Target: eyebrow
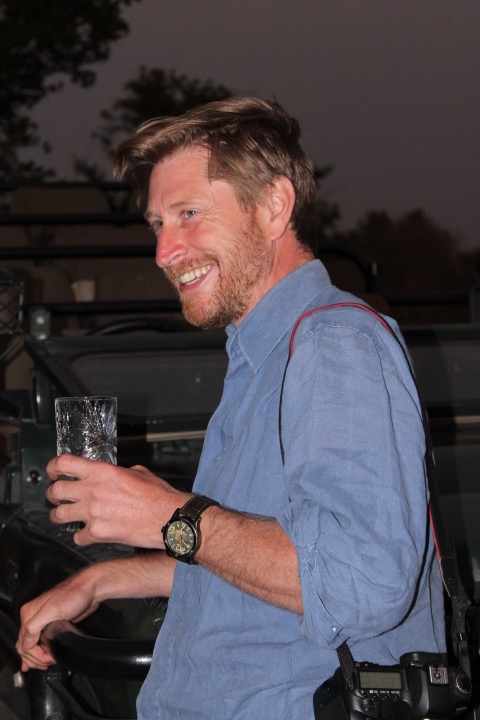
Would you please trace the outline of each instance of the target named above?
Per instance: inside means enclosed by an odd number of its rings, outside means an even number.
[[[180,200],[175,202],[168,206],[168,210],[175,210],[184,207],[188,207],[193,204],[197,205],[199,201],[192,198],[193,199]],[[144,217],[147,222],[153,218],[157,218],[161,219],[160,215],[152,211],[147,210],[144,214]]]

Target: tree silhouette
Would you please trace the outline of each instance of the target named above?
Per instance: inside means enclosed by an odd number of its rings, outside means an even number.
[[[353,230],[336,235],[336,239],[351,244],[379,264],[378,290],[379,294],[398,293],[451,293],[468,290],[472,283],[474,259],[460,250],[460,238],[437,224],[421,208],[405,214],[396,220],[383,211],[369,211]],[[395,316],[405,322],[416,321],[439,322],[456,321],[467,310],[444,304],[427,308],[415,308],[395,309]]]
[[[124,94],[113,102],[110,108],[103,110],[101,114],[102,122],[100,128],[91,135],[99,143],[102,153],[111,161],[117,145],[136,130],[140,124],[154,117],[179,115],[200,104],[231,97],[232,93],[224,85],[215,85],[211,80],[205,81],[189,78],[172,70],[168,71],[161,69],[141,66],[136,77],[123,85]],[[75,164],[77,172],[88,180],[95,181],[104,179],[105,172],[96,164],[88,164],[77,158]]]
[[[40,180],[53,175],[53,172],[32,161],[23,161],[18,157],[21,150],[39,146],[47,153],[50,147],[41,141],[36,123],[31,119],[31,109],[51,93],[59,91],[63,87],[62,76],[85,88],[94,84],[95,74],[90,65],[108,59],[112,43],[122,37],[128,30],[128,25],[121,16],[121,8],[139,0],[70,0],[63,2],[43,2],[39,0],[0,0],[0,151],[2,158],[0,180]]]
[[[190,78],[173,70],[166,70],[141,66],[136,77],[124,84],[124,95],[114,100],[110,108],[101,112],[102,123],[99,129],[91,135],[98,142],[104,156],[111,160],[118,144],[136,130],[140,124],[154,117],[179,115],[196,106],[213,101],[226,99],[232,96],[232,92],[222,84],[215,84],[210,80],[205,81]],[[332,167],[316,168],[315,173],[318,191],[317,220],[318,233],[320,242],[330,238],[340,217],[340,211],[337,204],[327,199],[320,191],[322,180],[332,172]],[[94,182],[105,180],[105,172],[98,164],[86,163],[78,157],[75,161],[75,167],[78,174],[89,181]]]

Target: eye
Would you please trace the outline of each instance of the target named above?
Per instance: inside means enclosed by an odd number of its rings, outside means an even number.
[[[163,227],[163,220],[159,219],[150,222],[149,225],[150,228],[154,234],[158,234]]]
[[[196,210],[189,209],[184,211],[184,214],[187,219],[190,218],[194,217],[198,214]]]

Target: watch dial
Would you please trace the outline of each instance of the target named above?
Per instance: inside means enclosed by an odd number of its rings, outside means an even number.
[[[195,544],[195,535],[191,526],[183,520],[176,520],[169,525],[166,536],[166,541],[173,552],[179,555],[185,555],[191,552]]]

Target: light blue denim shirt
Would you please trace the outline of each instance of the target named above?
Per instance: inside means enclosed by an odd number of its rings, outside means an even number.
[[[393,664],[405,651],[438,651],[444,648],[443,598],[439,573],[427,527],[427,488],[424,465],[424,434],[415,387],[398,344],[376,318],[356,308],[341,308],[313,314],[300,323],[285,383],[282,430],[286,464],[281,459],[278,418],[281,386],[291,332],[297,318],[308,308],[355,299],[333,287],[321,262],[311,261],[286,277],[269,291],[236,329],[229,326],[227,348],[230,360],[221,403],[210,422],[194,489],[230,508],[277,518],[297,549],[304,608],[303,616],[278,608],[242,592],[201,567],[178,563],[167,616],[157,641],[151,670],[138,699],[139,718],[154,720],[284,720],[313,718],[312,692],[339,667],[335,649],[346,639],[356,660]]]

